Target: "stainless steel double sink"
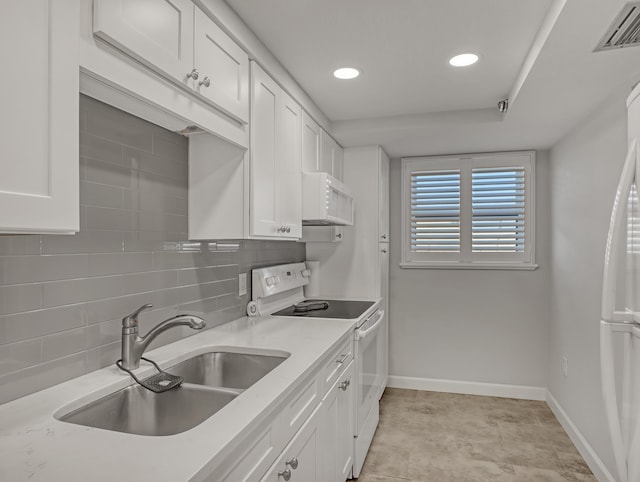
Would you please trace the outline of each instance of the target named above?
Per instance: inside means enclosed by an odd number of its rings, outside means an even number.
[[[132,385],[67,413],[61,410],[62,414],[55,417],[59,420],[75,424],[132,434],[154,436],[173,435],[191,429],[217,412],[251,386],[283,362],[290,354],[282,352],[260,353],[245,353],[219,350],[196,355],[165,370],[183,378],[183,383],[180,387],[161,393],[154,393],[138,385]]]

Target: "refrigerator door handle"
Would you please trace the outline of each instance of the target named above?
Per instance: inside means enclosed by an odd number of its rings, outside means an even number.
[[[626,230],[626,224],[627,202],[636,173],[637,152],[638,150],[637,141],[633,140],[629,148],[615,196],[607,239],[604,263],[602,306],[602,320],[610,322],[621,321],[633,322],[633,313],[626,311],[615,311],[616,271],[619,265],[620,251],[620,238]]]

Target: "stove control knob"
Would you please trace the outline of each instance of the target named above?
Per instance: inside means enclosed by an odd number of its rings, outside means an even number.
[[[266,285],[269,286],[273,286],[279,283],[280,281],[279,277],[277,276],[271,276],[267,278],[266,279]]]

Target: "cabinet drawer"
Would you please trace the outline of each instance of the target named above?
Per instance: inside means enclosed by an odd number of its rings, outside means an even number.
[[[353,343],[352,334],[349,334],[348,339],[341,343],[337,349],[333,351],[331,355],[326,360],[322,370],[323,384],[323,397],[335,382],[343,370],[353,358]]]

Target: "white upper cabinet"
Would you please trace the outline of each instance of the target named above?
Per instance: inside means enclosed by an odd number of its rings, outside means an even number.
[[[36,0],[27,2],[12,2],[6,5],[4,14],[0,18],[0,56],[3,60],[4,75],[0,76],[0,98],[2,126],[2,141],[0,145],[0,233],[70,233],[79,230],[79,135],[78,116],[79,106],[78,38],[79,4],[76,0]]]
[[[248,55],[210,19],[189,0],[94,0],[94,34],[157,72],[212,104],[240,123],[249,123]]]
[[[343,165],[343,150],[332,137],[313,120],[307,113],[303,111],[302,130],[302,168],[303,172],[326,172],[342,181]]]
[[[303,111],[302,118],[302,168],[303,172],[316,172],[321,171],[321,128],[307,113]]]
[[[343,150],[332,137],[330,137],[326,131],[321,130],[320,166],[318,170],[322,172],[327,172],[337,179],[342,180],[343,174]]]
[[[191,80],[187,76],[193,67],[194,4],[189,0],[167,0],[163,1],[151,0],[94,0],[94,34],[150,67],[158,70],[186,84]]]
[[[200,10],[195,8],[194,67],[199,72],[199,78],[193,81],[196,91],[231,115],[237,117],[246,123],[249,119],[249,104],[248,100],[249,92],[249,60],[246,52],[242,49]]]
[[[301,137],[302,115],[300,106],[292,99],[256,64],[252,62],[252,79],[250,173],[250,236],[298,239],[301,235]]]

